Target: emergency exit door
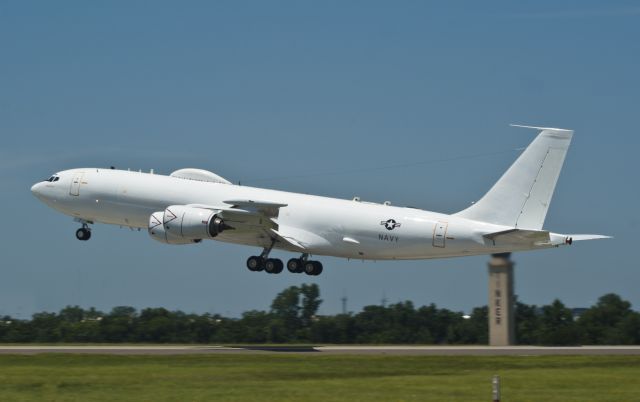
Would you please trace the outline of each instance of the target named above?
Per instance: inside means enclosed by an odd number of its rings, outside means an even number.
[[[446,235],[448,224],[448,222],[436,222],[433,233],[433,246],[435,247],[444,248],[445,246]]]

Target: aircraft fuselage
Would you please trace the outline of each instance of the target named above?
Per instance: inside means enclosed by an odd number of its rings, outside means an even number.
[[[412,208],[316,196],[221,183],[202,181],[140,172],[93,168],[66,170],[57,174],[58,181],[37,183],[32,189],[35,195],[52,208],[85,222],[96,222],[136,228],[148,228],[150,215],[174,205],[197,205],[214,209],[231,199],[262,200],[283,204],[274,220],[278,227],[290,228],[291,239],[302,239],[304,249],[288,242],[276,241],[273,248],[297,252],[357,259],[385,260],[394,259],[424,259],[499,253],[557,246],[565,243],[565,236],[552,234],[550,242],[533,246],[518,244],[496,244],[483,235],[512,229],[508,226],[498,225]],[[262,222],[255,222],[254,229],[248,228],[222,231],[214,240],[267,248],[274,240],[268,230],[260,230]]]

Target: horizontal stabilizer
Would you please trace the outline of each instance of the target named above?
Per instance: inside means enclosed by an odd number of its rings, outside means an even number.
[[[550,235],[548,231],[513,229],[503,231],[490,233],[482,236],[493,243],[494,246],[499,245],[519,245],[528,246],[549,244],[550,240]]]
[[[534,126],[524,125],[514,124],[510,124],[511,127],[527,128],[532,129],[541,130],[545,130],[562,131],[571,132],[572,130],[563,129],[559,128],[544,127]]]
[[[574,241],[594,240],[601,239],[610,239],[614,237],[610,236],[602,235],[588,234],[568,234],[570,235],[566,235]]]
[[[502,231],[484,234],[483,237],[490,245],[495,246],[541,247],[566,245],[570,245],[575,241],[591,240],[611,238],[610,236],[587,234],[573,234],[565,235],[542,230],[527,230],[514,228]]]

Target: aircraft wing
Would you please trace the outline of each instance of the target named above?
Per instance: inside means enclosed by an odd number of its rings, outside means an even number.
[[[231,205],[232,209],[244,210],[245,211],[258,213],[262,214],[268,217],[277,217],[279,212],[279,208],[288,206],[286,204],[269,201],[251,200],[228,200],[223,203]]]
[[[224,201],[224,205],[215,206],[209,205],[191,204],[190,207],[203,208],[213,210],[234,230],[226,231],[219,235],[221,239],[226,239],[243,244],[243,239],[256,239],[264,247],[269,247],[274,240],[288,250],[304,252],[307,246],[312,243],[317,243],[325,240],[316,235],[296,228],[280,226],[278,222],[279,210],[288,204],[259,200],[230,200]]]
[[[287,206],[287,204],[277,203],[268,201],[248,200],[235,200],[231,201],[224,201],[224,205],[213,205],[191,204],[187,206],[198,208],[202,208],[212,210],[229,225],[237,230],[254,229],[260,229],[268,231],[273,228],[278,229],[277,218],[279,214],[279,208]]]

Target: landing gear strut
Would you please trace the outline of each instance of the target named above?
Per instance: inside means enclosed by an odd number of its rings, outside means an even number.
[[[89,240],[91,237],[91,230],[89,227],[87,222],[83,221],[81,221],[82,223],[82,227],[76,231],[76,237],[78,240],[85,241]]]

